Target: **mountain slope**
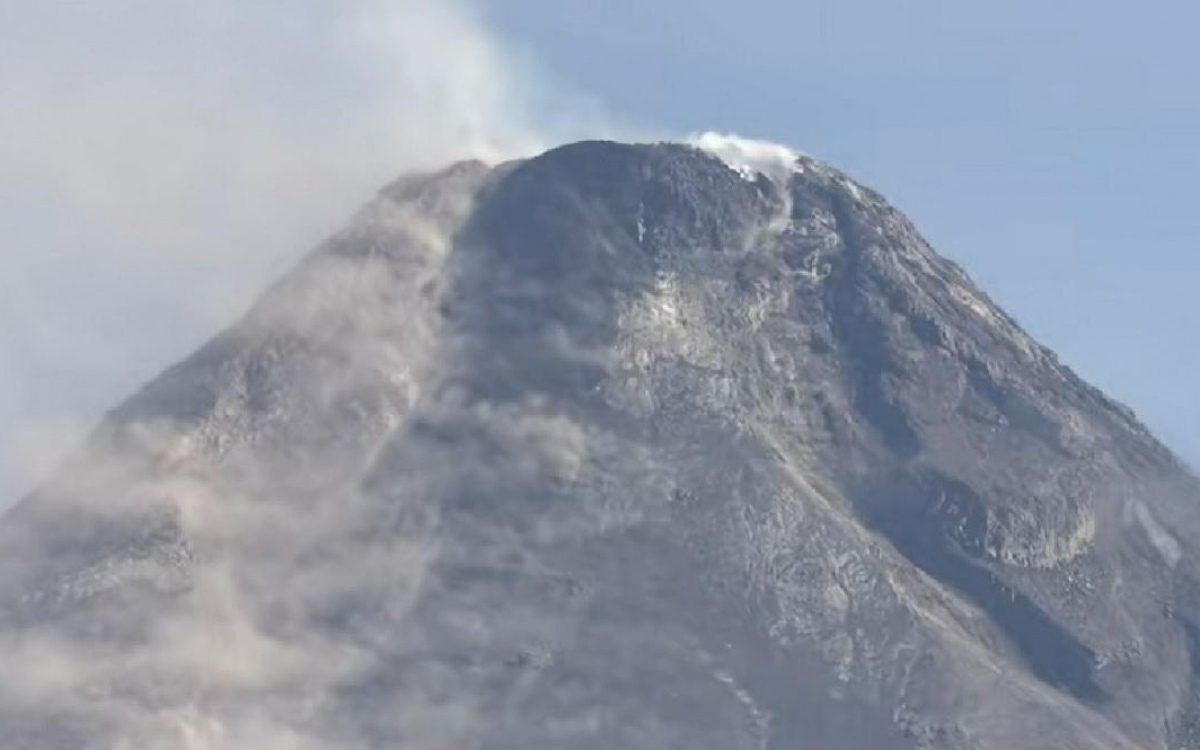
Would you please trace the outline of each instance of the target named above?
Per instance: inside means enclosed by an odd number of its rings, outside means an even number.
[[[16,748],[1056,748],[1196,747],[1198,483],[1128,412],[1079,379],[1027,335],[878,195],[817,161],[782,150],[710,138],[700,146],[578,143],[493,169],[473,162],[399,181],[265,295],[244,319],[115,410],[61,475],[0,523],[0,667],[24,677],[0,688],[0,746]]]

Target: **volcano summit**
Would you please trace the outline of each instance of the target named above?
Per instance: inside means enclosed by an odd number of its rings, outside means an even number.
[[[274,286],[238,322],[113,411],[57,477],[0,519],[0,744],[6,750],[369,750],[661,750],[1200,748],[1200,482],[1129,413],[1076,375],[1028,335],[878,194],[818,161],[776,146],[708,136],[691,145],[581,142],[496,167],[470,162],[399,180]]]

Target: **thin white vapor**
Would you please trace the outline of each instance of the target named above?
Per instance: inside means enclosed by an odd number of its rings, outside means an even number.
[[[255,1],[117,0],[109,3],[0,0],[0,229],[6,239],[0,269],[0,491],[7,496],[29,486],[99,413],[236,314],[261,287],[400,172],[471,156],[498,159],[530,152],[584,132],[582,121],[566,125],[561,133],[535,127],[537,103],[553,98],[534,65],[512,54],[490,34],[473,5],[455,0],[345,0]]]

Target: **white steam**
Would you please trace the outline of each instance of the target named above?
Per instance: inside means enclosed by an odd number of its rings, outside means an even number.
[[[792,175],[803,170],[800,162],[801,154],[787,146],[767,141],[743,138],[735,135],[712,132],[705,132],[688,138],[686,143],[714,155],[747,180],[755,180],[760,173],[778,184],[786,184]]]
[[[102,4],[49,0],[35,3],[7,3],[0,28],[0,226],[8,244],[0,262],[0,492],[9,497],[32,485],[99,413],[234,316],[260,288],[399,173],[472,156],[495,159],[530,153],[574,133],[560,116],[564,133],[547,133],[533,126],[535,102],[548,99],[535,69],[514,57],[491,35],[467,0],[310,0],[274,2],[124,0]]]

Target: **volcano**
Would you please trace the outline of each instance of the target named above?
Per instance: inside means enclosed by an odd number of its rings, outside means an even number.
[[[398,180],[260,297],[243,318],[111,412],[56,477],[0,518],[0,746],[8,750],[614,750],[1088,749],[1200,748],[1200,481],[1124,408],[1081,379],[1029,336],[877,193],[823,163],[780,146],[709,136],[689,145],[580,142],[499,166],[468,162]]]

